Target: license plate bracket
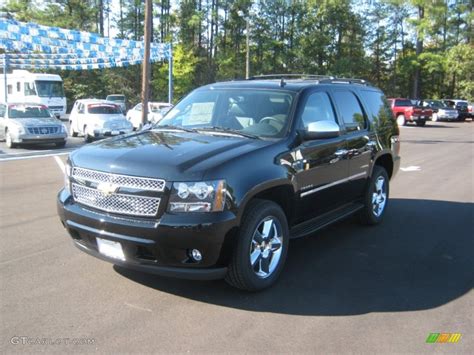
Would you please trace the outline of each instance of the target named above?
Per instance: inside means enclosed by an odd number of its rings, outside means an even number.
[[[121,243],[105,239],[99,238],[97,237],[96,239],[99,252],[103,255],[111,258],[123,261],[125,261],[125,257]]]

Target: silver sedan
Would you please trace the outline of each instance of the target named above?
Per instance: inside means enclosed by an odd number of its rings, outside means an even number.
[[[67,139],[67,131],[64,125],[58,119],[54,118],[46,106],[40,104],[20,103],[0,103],[0,139],[4,139],[8,148],[13,148],[21,144],[38,144],[53,143],[58,147],[64,147]]]

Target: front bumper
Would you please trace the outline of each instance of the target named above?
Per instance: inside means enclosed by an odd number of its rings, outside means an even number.
[[[44,134],[38,135],[25,133],[23,134],[11,134],[12,142],[18,144],[40,144],[55,143],[59,143],[64,142],[67,138],[67,133],[51,134]]]
[[[79,249],[100,259],[131,269],[144,272],[187,279],[193,279],[206,280],[223,278],[227,271],[227,263],[230,253],[236,224],[236,216],[230,211],[208,214],[164,214],[159,219],[141,218],[126,216],[122,217],[87,208],[74,202],[70,194],[63,189],[58,195],[57,206],[59,216],[62,223]],[[97,237],[120,243],[125,257],[125,261],[108,257],[98,252]],[[199,263],[190,257],[191,249],[198,249],[202,255],[202,259]]]

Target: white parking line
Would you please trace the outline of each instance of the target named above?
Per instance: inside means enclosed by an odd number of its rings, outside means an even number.
[[[417,166],[410,166],[406,167],[401,167],[400,170],[406,172],[408,172],[421,171],[421,167]]]
[[[50,157],[55,156],[66,155],[70,154],[71,150],[67,152],[56,153],[37,155],[31,155],[16,157],[10,157],[2,158],[0,154],[0,162],[5,161],[21,160],[39,158]]]
[[[59,167],[63,174],[65,173],[65,165],[59,156],[55,155],[57,156],[54,156],[54,158]]]

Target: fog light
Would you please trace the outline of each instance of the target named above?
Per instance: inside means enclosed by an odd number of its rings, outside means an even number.
[[[191,258],[192,256],[193,260],[198,262],[202,260],[202,255],[200,251],[196,249],[192,249],[191,254]]]

